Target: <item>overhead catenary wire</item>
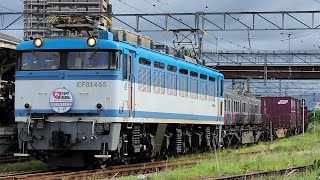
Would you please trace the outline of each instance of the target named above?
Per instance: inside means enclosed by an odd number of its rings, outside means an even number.
[[[251,51],[256,50],[260,51],[259,50],[255,48],[253,49],[250,48],[230,40],[220,37],[221,40],[233,45],[234,45],[238,48],[245,49]],[[153,5],[150,1],[146,0],[143,0],[146,2],[151,5],[155,8],[157,8],[165,12],[167,12],[167,11],[154,4]],[[311,32],[313,33],[310,33],[294,37],[291,39],[296,39],[307,36],[314,34],[316,32]],[[207,39],[209,38],[204,38],[203,40],[209,43],[214,45],[214,43],[209,40]],[[223,50],[227,50],[229,49],[222,47],[224,46],[218,45],[216,45],[220,48],[225,49]],[[266,63],[269,64],[274,64],[268,60],[266,60]],[[298,87],[296,83],[291,83],[296,87]],[[272,70],[272,67],[268,67],[271,68]],[[180,21],[182,21],[181,18]],[[211,36],[213,35],[208,35]]]
[[[318,0],[313,0],[316,2],[320,3],[320,1]]]
[[[166,13],[170,13],[169,12],[161,8],[147,0],[143,0],[146,2],[156,8]],[[178,19],[176,18],[171,16],[172,18],[188,27],[192,29],[194,28],[192,27],[183,21],[184,20]],[[242,47],[246,49],[251,50],[251,49],[244,46],[242,46],[238,44],[231,41],[226,40],[222,38],[221,39],[223,40],[230,43],[239,46],[237,47]],[[206,39],[203,40],[206,41],[214,45],[214,43]],[[228,50],[228,49],[223,47],[219,45],[218,46],[226,50]],[[135,9],[137,9],[136,7]],[[145,11],[144,13],[146,13]],[[180,26],[179,28],[181,28]]]
[[[244,49],[250,50],[254,50],[254,49],[246,47],[247,46],[243,46],[228,40],[227,40],[223,38],[219,38],[222,40],[229,43],[238,46],[236,47],[240,47]],[[148,14],[148,13],[133,6],[121,1],[122,0],[116,0],[119,1],[121,3],[122,3],[134,9],[142,12]],[[160,10],[164,12],[169,13],[169,12],[159,7],[152,3],[147,0],[143,0],[154,7],[159,9]],[[173,18],[179,22],[183,24],[192,29],[194,27],[192,27],[186,23],[184,22],[180,19],[179,19],[172,17]],[[203,40],[206,41],[214,45],[214,43],[206,39]],[[228,49],[223,47],[219,45],[218,46],[220,47],[226,50]],[[172,23],[171,25],[173,25]],[[180,26],[179,28],[181,28]],[[210,34],[209,36],[211,36]]]
[[[251,50],[258,50],[256,49],[248,48],[248,47],[240,45],[239,44],[229,40],[223,38],[219,38],[222,40],[229,43],[234,45],[238,47],[241,47],[242,49]],[[118,1],[127,5],[132,8],[134,8],[134,9],[148,14],[148,13],[135,7],[119,0]],[[147,0],[143,0],[146,2],[154,7],[155,7],[165,12],[168,12],[150,2]],[[176,20],[182,23],[187,26],[189,26],[181,20]],[[215,44],[210,41],[206,39],[204,40],[210,43],[211,44]],[[273,64],[270,61],[266,60],[267,62],[267,64]],[[219,45],[219,47],[223,47],[221,46]],[[222,49],[226,49],[226,50],[228,49],[224,48]],[[209,59],[214,60],[210,58],[209,58]],[[205,56],[207,58],[209,57]],[[189,27],[191,27],[190,25]],[[210,34],[209,36],[211,36]]]
[[[148,14],[147,12],[137,8],[131,5],[130,5],[127,3],[120,0],[116,0],[119,2],[138,11]],[[161,21],[166,21],[162,19],[155,16],[152,16],[155,18]],[[180,28],[182,28],[178,26],[169,22],[167,23],[176,27]],[[183,34],[179,32],[178,32],[179,34],[183,36],[183,37],[188,39],[191,40]],[[162,28],[161,29],[165,31],[167,30],[163,28]],[[144,19],[148,21],[145,17]],[[159,27],[161,26],[156,26]],[[129,27],[131,27],[130,25]],[[154,25],[154,22],[153,23]]]
[[[245,46],[241,45],[238,43],[228,40],[224,38],[220,38],[221,40],[229,43],[236,46],[237,47],[244,49],[251,50],[251,49]],[[117,0],[121,3],[125,4],[131,8],[132,8],[139,11],[144,12],[144,11],[133,6],[127,3],[120,0]],[[159,7],[159,6],[154,4],[152,5],[152,2],[148,1],[149,0],[143,0],[154,7],[166,12],[166,10],[163,10],[165,9]],[[223,49],[227,50],[229,49],[222,47],[224,46],[219,45],[217,46]],[[206,41],[214,45],[215,44],[206,39],[203,39]],[[162,20],[159,18],[154,17],[154,18],[158,19]],[[181,23],[182,22],[184,21],[180,19]],[[312,34],[311,32],[310,34]]]
[[[148,15],[149,14],[151,14],[147,12],[133,6],[127,3],[122,1],[123,0],[115,0],[131,8],[144,13]],[[164,20],[155,16],[151,16],[154,17],[156,19],[161,20],[159,21],[164,21]],[[169,24],[179,28],[182,28],[178,26],[169,22]]]
[[[4,6],[0,5],[0,8],[2,8],[7,10],[16,12],[20,13],[20,11],[15,10]]]
[[[147,12],[133,6],[128,4],[129,3],[124,2],[121,0],[117,0],[117,1],[134,9],[141,12],[148,14]],[[192,29],[194,29],[191,26],[184,22],[180,19],[178,19],[175,17],[171,15],[168,16],[180,23]],[[173,33],[175,35],[179,34],[180,35],[185,39],[189,40],[189,42],[194,42],[188,36],[190,35],[186,35],[178,31]],[[154,22],[152,22],[144,17],[141,17],[141,18],[158,27],[164,31],[168,31],[162,27],[158,25]],[[154,7],[155,7],[159,8],[160,7],[158,7],[146,0],[143,1],[145,1],[152,5]],[[178,26],[169,22],[167,23],[176,27],[180,28],[182,28]],[[153,16],[155,18],[162,21],[166,21],[157,17]],[[193,48],[194,50],[194,45],[195,44],[191,43],[191,45]],[[159,10],[166,11],[164,10],[160,8]],[[196,54],[195,51],[194,53]],[[118,18],[117,20],[119,20]],[[131,27],[130,25],[129,27]]]

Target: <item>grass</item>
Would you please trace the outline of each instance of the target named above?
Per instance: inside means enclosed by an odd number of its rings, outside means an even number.
[[[259,179],[263,180],[261,179],[266,180],[314,180],[318,179],[319,176],[318,171],[314,170],[312,171],[305,171],[298,173],[289,173],[285,175],[281,176],[275,176],[263,177]]]
[[[274,170],[286,168],[292,166],[312,164],[316,160],[320,160],[320,124],[317,124],[315,129],[311,129],[303,135],[297,135],[289,138],[277,140],[272,144],[266,142],[253,146],[245,147],[241,147],[237,149],[227,149],[217,153],[207,153],[192,155],[188,155],[177,158],[169,159],[170,162],[178,162],[189,161],[194,158],[200,157],[207,157],[207,160],[199,160],[196,165],[190,168],[181,168],[179,169],[155,173],[150,176],[151,179],[196,179],[214,177],[225,175],[231,175],[263,170]],[[0,173],[43,170],[47,169],[47,165],[40,161],[28,161],[28,162],[12,164],[0,165]],[[307,172],[296,174],[289,174],[285,176],[273,177],[265,177],[260,179],[315,179],[317,176],[317,171],[305,171]],[[126,179],[139,179],[136,177],[127,177]]]
[[[10,173],[19,172],[32,171],[45,170],[47,169],[47,165],[41,161],[40,161],[32,160],[34,161],[29,161],[21,163],[7,164],[0,165],[0,173]]]
[[[221,175],[233,175],[265,170],[274,170],[287,168],[293,166],[306,165],[311,164],[316,160],[320,160],[320,124],[317,124],[315,130],[313,128],[306,132],[304,136],[302,134],[283,139],[278,139],[272,144],[265,142],[254,146],[246,147],[242,147],[238,149],[227,149],[216,154],[212,153],[206,153],[201,155],[209,158],[205,160],[201,160],[194,166],[190,168],[184,168],[156,173],[150,176],[151,179],[196,179],[223,176]],[[313,177],[317,177],[317,173],[315,172],[309,175],[308,173],[296,175],[290,175],[290,179],[316,179]],[[183,157],[172,161],[183,161],[191,158],[188,156]],[[138,179],[134,177],[128,177],[128,179]],[[270,179],[268,177],[261,179]],[[251,152],[259,152],[257,153],[250,153]],[[193,155],[193,157],[198,155]]]

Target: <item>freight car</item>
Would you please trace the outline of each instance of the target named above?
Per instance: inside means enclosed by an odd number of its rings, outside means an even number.
[[[249,94],[225,89],[224,100],[225,110],[224,117],[225,121],[222,130],[223,145],[228,146],[232,145],[256,143],[260,141],[268,141],[272,135],[273,138],[282,138],[291,135],[301,133],[303,124],[303,110],[300,100],[290,97],[255,97]],[[304,110],[305,112],[305,130],[308,124],[307,115],[307,106]]]
[[[223,129],[222,133],[223,143],[225,146],[242,144],[246,144],[255,143],[261,140],[261,135],[267,136],[268,131],[266,135],[260,126],[261,124],[261,115],[260,113],[261,103],[260,99],[249,94],[234,91],[225,89],[224,101],[225,109],[224,117],[225,119],[225,123],[222,129]]]
[[[67,35],[67,29],[80,31],[83,36],[49,36],[42,39],[38,38],[23,42],[16,47],[20,57],[16,80],[15,119],[18,125],[21,152],[14,155],[19,156],[27,156],[34,153],[48,162],[49,167],[64,166],[82,166],[106,162],[121,162],[128,163],[132,161],[151,159],[160,156],[173,155],[181,153],[188,153],[215,146],[218,126],[223,125],[223,86],[224,78],[222,74],[208,68],[168,54],[167,48],[163,53],[154,48],[154,42],[143,36],[126,30],[110,30],[99,26],[97,22],[88,17],[60,17],[53,20],[57,28],[61,27]],[[85,23],[77,23],[78,20]]]
[[[266,127],[270,126],[271,121],[275,133],[278,138],[285,137],[290,135],[297,134],[302,132],[302,110],[301,101],[295,98],[291,97],[261,97],[261,104],[262,108],[261,110],[263,126]],[[307,118],[305,116],[305,122],[307,122]]]

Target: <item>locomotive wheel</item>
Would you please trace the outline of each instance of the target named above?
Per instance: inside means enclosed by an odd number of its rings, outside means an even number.
[[[48,157],[42,154],[38,154],[37,152],[36,156],[36,160],[37,159],[45,163],[49,162],[48,161]]]
[[[131,158],[125,157],[127,158],[123,158],[123,160],[122,160],[125,165],[129,165],[130,163]]]

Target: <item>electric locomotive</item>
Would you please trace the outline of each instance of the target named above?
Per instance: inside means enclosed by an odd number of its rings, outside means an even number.
[[[213,70],[178,57],[169,54],[166,49],[162,52],[154,47],[154,41],[132,32],[121,30],[111,30],[100,26],[92,19],[84,17],[79,24],[76,17],[59,17],[54,27],[63,29],[64,35],[58,36],[52,35],[23,42],[16,47],[19,54],[18,69],[16,73],[15,120],[18,124],[20,152],[14,155],[19,156],[28,156],[34,154],[46,161],[51,167],[64,166],[83,166],[108,162],[122,162],[126,163],[164,156],[191,152],[215,146],[218,142],[219,127],[224,123],[223,75]],[[77,31],[76,35],[67,35],[68,30]]]

